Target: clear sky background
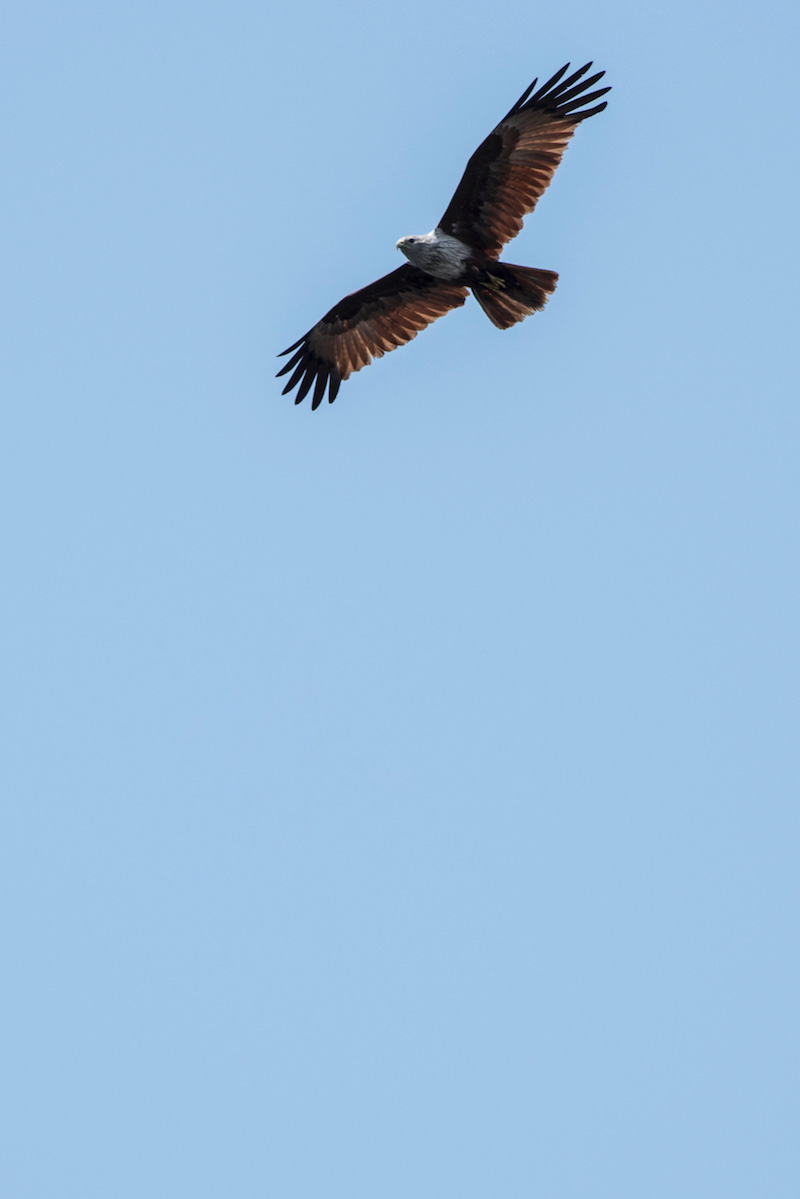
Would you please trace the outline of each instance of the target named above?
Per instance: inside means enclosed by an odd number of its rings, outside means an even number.
[[[7,8],[0,75],[3,100],[2,472],[5,741],[0,877],[4,911],[2,1193],[10,1199],[486,1199],[797,1198],[798,1156],[798,331],[797,5],[777,2],[373,3],[42,3]],[[280,396],[276,356],[342,296],[400,264],[395,239],[436,224],[472,151],[535,76],[593,58],[614,88],[607,111],[580,127],[549,192],[506,257],[561,272],[546,311],[501,334],[473,301],[344,384],[336,403],[315,413]]]

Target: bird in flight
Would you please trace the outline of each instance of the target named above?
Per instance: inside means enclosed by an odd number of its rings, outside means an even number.
[[[566,78],[568,63],[536,91],[537,78],[471,156],[462,178],[440,222],[431,233],[400,238],[395,244],[409,262],[369,285],[345,297],[281,356],[292,355],[277,376],[292,372],[283,395],[299,385],[294,403],[300,403],[313,387],[312,410],[320,406],[326,387],[332,404],[343,380],[385,353],[413,339],[419,331],[449,311],[463,305],[470,289],[487,316],[500,329],[508,328],[544,306],[556,286],[558,273],[498,261],[502,246],[521,231],[524,216],[532,211],[548,186],[577,124],[605,109],[607,102],[592,104],[611,89],[607,87],[589,91],[606,72],[585,77],[593,63],[589,63]]]

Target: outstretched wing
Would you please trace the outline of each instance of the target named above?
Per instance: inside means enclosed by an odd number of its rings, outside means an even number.
[[[609,86],[586,93],[606,72],[600,72],[578,83],[593,64],[589,63],[562,81],[570,63],[566,65],[532,95],[538,79],[534,81],[510,111],[472,155],[456,191],[439,225],[446,232],[494,257],[498,256],[503,245],[521,231],[523,217],[531,212],[548,186],[577,124],[604,109],[605,101],[593,107],[585,107],[609,91]]]
[[[300,384],[294,403],[301,402],[314,384],[312,410],[318,407],[329,383],[329,402],[333,403],[342,380],[384,354],[414,338],[419,331],[452,309],[463,305],[468,294],[466,288],[433,278],[410,264],[405,265],[340,301],[304,336],[281,354],[293,354],[277,376],[293,371],[282,395]]]

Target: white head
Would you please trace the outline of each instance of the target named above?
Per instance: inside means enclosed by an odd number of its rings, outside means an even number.
[[[435,277],[448,280],[460,277],[463,272],[464,264],[471,252],[469,247],[454,237],[437,229],[425,234],[402,237],[397,241],[396,246],[414,265]]]
[[[418,247],[425,244],[426,236],[417,235],[401,237],[396,243],[396,248],[400,250],[409,260],[413,262],[417,260],[419,255],[419,251]]]

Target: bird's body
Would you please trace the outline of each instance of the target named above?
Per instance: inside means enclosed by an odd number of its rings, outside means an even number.
[[[409,263],[340,301],[306,335],[283,352],[292,356],[278,375],[293,371],[283,394],[298,386],[296,404],[314,387],[312,410],[320,404],[327,385],[329,402],[333,402],[341,382],[373,359],[414,338],[417,332],[448,311],[464,304],[470,289],[491,321],[499,328],[507,328],[543,307],[559,279],[556,272],[499,262],[501,247],[521,230],[524,215],[531,212],[550,181],[578,122],[606,108],[606,101],[588,109],[584,106],[611,90],[607,87],[586,93],[604,72],[577,83],[591,67],[591,62],[563,81],[569,63],[533,95],[536,80],[474,153],[442,219],[430,233],[400,238],[396,244]]]

